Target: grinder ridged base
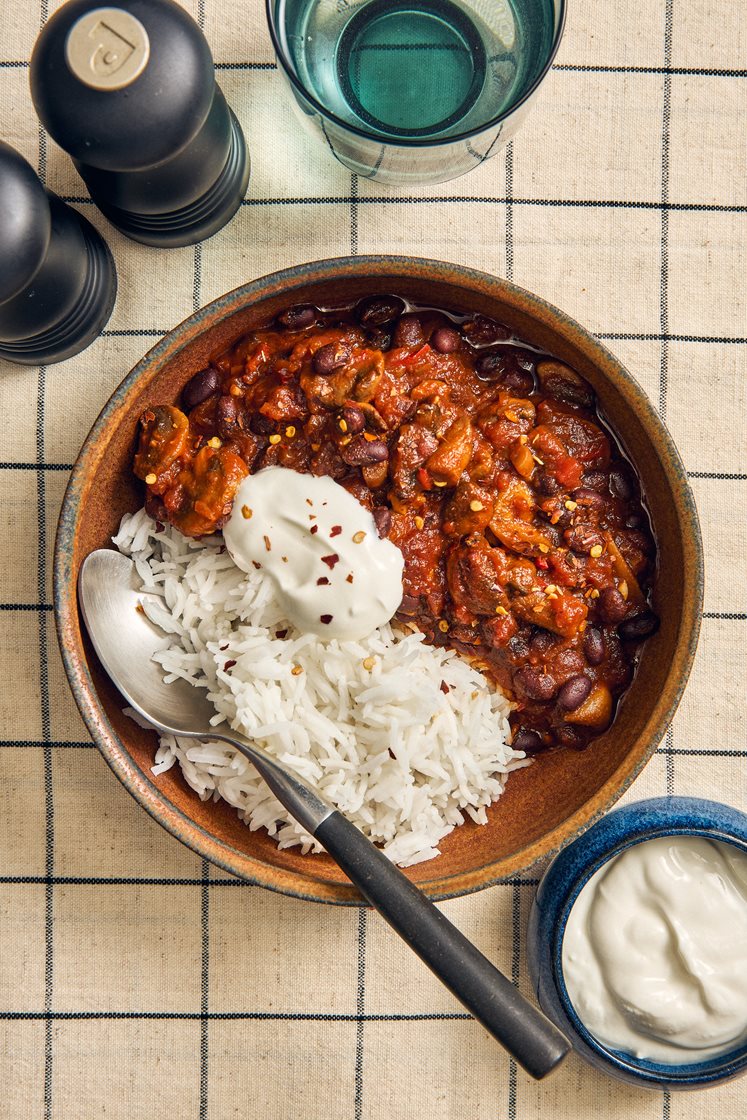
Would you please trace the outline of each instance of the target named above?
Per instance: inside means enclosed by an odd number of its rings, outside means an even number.
[[[159,247],[183,247],[202,241],[216,233],[234,216],[244,198],[250,174],[250,162],[243,133],[233,113],[230,109],[231,139],[229,154],[223,170],[211,189],[195,202],[181,209],[157,215],[135,213],[112,206],[93,195],[96,204],[109,221],[129,238],[143,244]]]
[[[95,228],[81,215],[71,210],[79,222],[88,258],[88,269],[85,284],[77,303],[62,323],[29,338],[11,342],[0,340],[0,357],[15,363],[27,365],[53,364],[74,356],[90,345],[102,332],[111,314],[116,297],[117,281],[114,260],[108,247]]]

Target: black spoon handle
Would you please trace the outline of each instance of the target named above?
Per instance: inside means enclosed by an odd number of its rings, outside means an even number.
[[[421,891],[346,818],[336,810],[315,829],[315,836],[344,871],[359,890],[472,1014],[534,1078],[541,1079],[560,1063],[570,1049],[570,1044],[551,1022],[521,995],[511,983],[436,907]]]

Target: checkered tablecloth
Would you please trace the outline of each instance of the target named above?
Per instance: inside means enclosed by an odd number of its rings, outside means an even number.
[[[87,352],[61,365],[37,369],[0,364],[0,1077],[0,1117],[10,1120],[290,1120],[412,1120],[419,1117],[485,1120],[734,1120],[747,1114],[747,1080],[700,1094],[670,1095],[626,1089],[572,1058],[546,1083],[534,1084],[469,1018],[374,913],[298,902],[239,882],[206,864],[160,829],[127,795],[93,747],[72,701],[58,654],[51,608],[50,557],[58,511],[71,463],[102,404],[147,347],[196,308],[248,279],[306,260],[368,251],[432,256],[504,275],[566,309],[612,348],[647,389],[680,446],[700,510],[709,574],[697,665],[673,725],[626,800],[675,792],[711,796],[747,810],[747,752],[743,716],[747,659],[745,578],[747,271],[747,10],[740,0],[571,0],[564,43],[529,121],[510,147],[467,177],[438,187],[397,191],[356,179],[299,130],[274,62],[260,0],[195,0],[187,5],[211,41],[222,87],[246,131],[254,165],[246,202],[230,226],[200,247],[168,251],[142,248],[116,233],[93,207],[66,156],[40,132],[28,94],[28,57],[41,25],[57,4],[0,0],[0,136],[21,150],[47,183],[98,225],[114,251],[121,285],[106,332]],[[536,872],[443,907],[451,918],[528,993],[523,939]]]

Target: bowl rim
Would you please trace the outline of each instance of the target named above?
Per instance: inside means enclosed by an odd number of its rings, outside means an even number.
[[[598,1060],[611,1067],[610,1071],[652,1087],[664,1084],[671,1088],[697,1088],[730,1078],[747,1070],[747,1038],[735,1047],[698,1062],[679,1064],[640,1058],[615,1049],[598,1040],[588,1029],[574,1007],[566,987],[562,963],[562,950],[568,918],[582,890],[596,872],[625,851],[654,839],[669,836],[705,837],[716,842],[729,844],[747,854],[747,813],[725,803],[698,797],[668,795],[630,803],[614,809],[566,847],[546,870],[537,889],[537,901],[549,891],[560,890],[560,895],[549,902],[548,913],[552,930],[545,958],[552,970],[552,981],[567,1023],[557,1024],[567,1032],[569,1027]]]
[[[471,268],[441,261],[405,256],[371,255],[329,258],[283,269],[240,285],[191,314],[158,341],[115,388],[84,441],[67,484],[57,528],[53,559],[55,621],[64,668],[75,700],[93,740],[125,788],[150,815],[194,852],[241,879],[300,899],[345,905],[360,905],[362,898],[351,884],[326,882],[314,876],[264,863],[218,839],[164,797],[152,778],[136,765],[109,720],[95,690],[81,638],[76,587],[73,570],[74,543],[81,512],[82,487],[99,442],[134,387],[148,374],[154,375],[192,341],[200,329],[208,329],[230,318],[252,301],[287,291],[290,302],[294,290],[306,285],[364,275],[374,286],[403,281],[425,272],[427,281],[456,284],[474,293],[512,304],[541,324],[568,337],[623,391],[640,419],[656,431],[658,456],[677,499],[685,534],[692,546],[690,573],[678,629],[674,660],[681,657],[682,672],[660,695],[639,737],[640,748],[622,761],[593,796],[559,825],[506,858],[440,877],[418,884],[434,901],[445,901],[506,881],[530,867],[537,859],[555,855],[567,841],[561,834],[571,832],[573,840],[600,818],[622,795],[652,755],[668,727],[687,682],[697,646],[703,598],[703,552],[697,512],[681,458],[666,428],[640,385],[611,352],[575,320],[545,300],[508,281]]]

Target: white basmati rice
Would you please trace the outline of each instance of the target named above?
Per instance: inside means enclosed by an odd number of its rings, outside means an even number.
[[[113,544],[133,559],[145,590],[159,597],[142,603],[151,620],[174,637],[171,646],[156,656],[169,680],[181,677],[206,690],[217,712],[213,724],[228,724],[283,761],[335,805],[396,863],[406,866],[438,856],[438,843],[468,816],[478,824],[486,823],[486,807],[502,793],[509,772],[530,762],[509,746],[509,701],[476,670],[450,650],[428,646],[420,635],[384,625],[363,641],[327,641],[296,631],[282,616],[270,580],[259,571],[248,576],[236,567],[216,535],[207,542],[187,539],[169,525],[162,529],[143,511],[125,516]],[[242,754],[224,744],[162,735],[152,772],[160,774],[178,762],[188,783],[203,800],[224,798],[253,830],[265,827],[282,848],[300,844],[304,852],[321,848],[288,814]]]

